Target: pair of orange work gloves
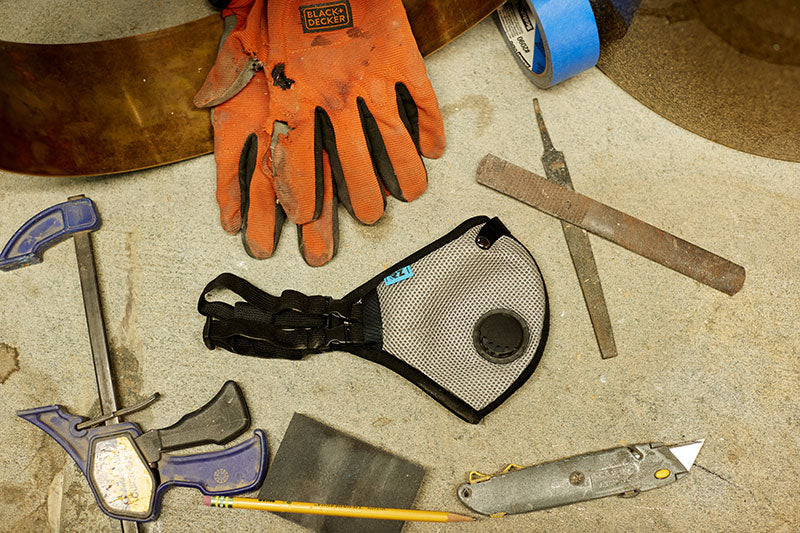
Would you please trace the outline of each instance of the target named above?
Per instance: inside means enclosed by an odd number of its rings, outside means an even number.
[[[213,107],[212,118],[217,169],[217,197],[222,227],[231,234],[241,231],[246,252],[259,259],[271,256],[276,247],[285,217],[297,225],[300,248],[306,262],[314,267],[325,264],[335,255],[338,244],[337,202],[341,202],[354,217],[365,224],[373,224],[384,214],[386,193],[402,201],[412,201],[424,192],[428,180],[421,156],[439,158],[445,147],[442,117],[401,0],[344,0],[315,3],[311,0],[211,0],[222,12],[226,28],[217,58],[194,102],[199,107]]]

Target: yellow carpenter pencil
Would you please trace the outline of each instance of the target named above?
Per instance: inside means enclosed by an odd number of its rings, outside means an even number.
[[[404,509],[379,508],[367,507],[323,504],[304,502],[270,501],[262,501],[257,499],[221,496],[204,496],[203,505],[224,508],[235,508],[264,510],[274,512],[283,512],[361,518],[412,521],[435,522],[454,522],[473,521],[473,517],[446,512]]]

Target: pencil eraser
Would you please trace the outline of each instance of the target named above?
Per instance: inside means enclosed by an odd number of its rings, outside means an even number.
[[[208,506],[212,505],[211,504],[211,496],[206,495],[203,499],[203,505]]]

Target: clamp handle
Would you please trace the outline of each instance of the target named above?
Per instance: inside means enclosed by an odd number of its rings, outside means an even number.
[[[255,429],[253,437],[233,447],[215,451],[188,455],[163,454],[157,465],[161,483],[157,490],[159,494],[171,485],[175,485],[199,489],[203,494],[210,495],[220,494],[225,495],[241,493],[255,489],[262,483],[267,467],[268,450],[266,436],[263,430]]]
[[[250,426],[251,420],[245,398],[238,384],[229,380],[222,387],[215,397],[202,407],[185,415],[177,422],[166,428],[148,431],[137,438],[136,443],[148,462],[155,463],[159,461],[163,452],[172,451],[205,444],[226,444],[243,433]]]
[[[92,200],[81,195],[65,202],[50,207],[37,214],[25,223],[12,237],[0,253],[0,270],[7,271],[27,266],[41,262],[45,250],[66,239],[80,232],[97,230],[101,224],[99,215]]]

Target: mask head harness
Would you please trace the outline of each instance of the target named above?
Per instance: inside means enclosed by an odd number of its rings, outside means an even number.
[[[245,280],[226,272],[207,285],[199,299],[198,311],[207,317],[203,337],[208,349],[219,347],[240,354],[269,358],[300,359],[309,354],[335,350],[349,352],[388,367],[408,379],[461,418],[474,424],[505,400],[531,376],[542,355],[548,331],[547,295],[540,271],[529,251],[495,218],[477,217],[467,220],[451,232],[378,275],[340,299],[323,296],[308,296],[295,290],[285,290],[278,297],[267,294]],[[206,299],[209,292],[226,288],[244,300],[232,304]]]

